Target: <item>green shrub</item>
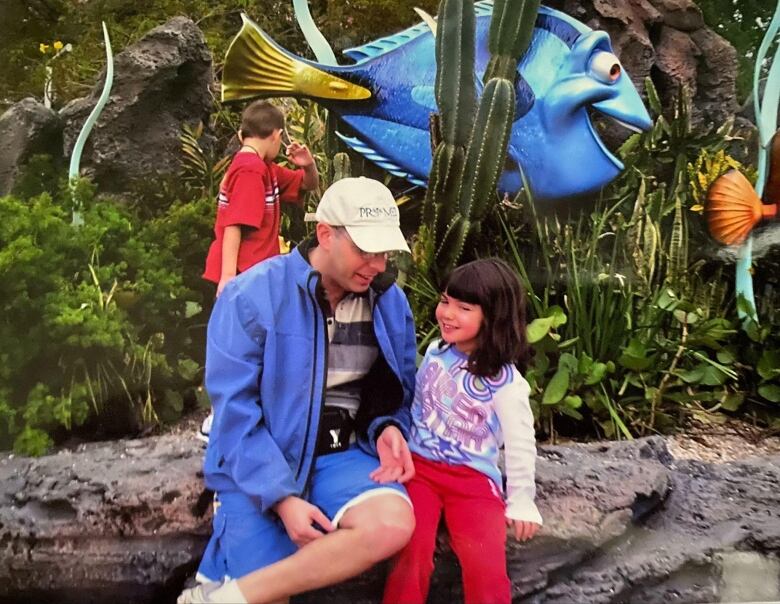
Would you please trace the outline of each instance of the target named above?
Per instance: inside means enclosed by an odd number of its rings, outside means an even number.
[[[212,201],[174,203],[166,213],[142,224],[130,210],[109,200],[96,200],[90,188],[80,185],[80,199],[84,202],[84,226],[72,227],[69,210],[46,194],[24,200],[9,196],[0,199],[0,277],[4,284],[0,296],[3,320],[0,324],[0,339],[3,343],[0,374],[0,446],[11,446],[20,453],[41,454],[61,435],[88,422],[96,434],[120,430],[130,433],[163,420],[175,420],[184,408],[181,393],[194,399],[191,389],[199,383],[203,349],[204,316],[213,292],[201,283],[200,274],[210,236]]]

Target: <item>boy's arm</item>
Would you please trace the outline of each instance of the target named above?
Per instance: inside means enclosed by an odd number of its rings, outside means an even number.
[[[216,294],[218,298],[225,286],[237,273],[237,264],[238,254],[242,236],[241,225],[230,225],[225,227],[223,235],[221,259],[221,271]]]

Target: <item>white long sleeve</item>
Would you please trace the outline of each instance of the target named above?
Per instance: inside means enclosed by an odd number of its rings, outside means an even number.
[[[536,492],[535,477],[536,447],[533,416],[529,402],[530,387],[518,371],[514,370],[513,380],[495,392],[493,400],[495,411],[498,416],[504,439],[505,451],[505,462],[507,478],[507,501],[506,516],[511,519],[535,522],[541,525],[543,521],[534,500]]]

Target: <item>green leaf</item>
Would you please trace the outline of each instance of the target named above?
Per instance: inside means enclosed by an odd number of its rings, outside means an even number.
[[[568,407],[573,409],[577,409],[581,407],[583,403],[582,398],[577,395],[569,395],[564,397],[563,401],[564,405]]]
[[[720,363],[726,365],[734,363],[736,359],[735,355],[732,350],[727,349],[723,349],[716,352],[716,357]]]
[[[542,405],[551,405],[556,404],[561,401],[568,391],[570,376],[568,370],[564,368],[559,368],[554,375],[548,384],[543,396]]]
[[[764,350],[757,365],[756,369],[761,378],[765,380],[769,380],[776,376],[780,376],[780,351],[776,350]]]
[[[598,383],[603,379],[607,372],[607,364],[599,362],[593,364],[592,368],[587,377],[585,381],[585,385],[594,385]]]
[[[745,397],[744,393],[736,392],[732,392],[727,395],[724,399],[721,404],[722,408],[732,412],[737,411],[744,401]]]
[[[773,384],[763,384],[758,387],[758,392],[762,397],[771,402],[776,403],[780,403],[780,386]]]
[[[202,306],[194,301],[187,301],[185,305],[185,318],[189,319],[198,314],[202,311]]]
[[[527,327],[527,338],[530,345],[538,342],[544,338],[549,332],[553,324],[553,317],[535,318]]]
[[[578,360],[573,354],[569,353],[562,353],[559,359],[558,365],[560,368],[564,368],[571,374],[576,374],[578,370]]]
[[[201,368],[198,363],[191,359],[180,359],[178,363],[178,370],[181,377],[188,382],[194,381],[197,377]]]

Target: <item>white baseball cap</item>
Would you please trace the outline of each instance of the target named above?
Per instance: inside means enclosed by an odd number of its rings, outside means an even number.
[[[391,192],[385,185],[376,180],[364,177],[350,177],[336,181],[324,192],[315,214],[315,220],[332,226],[343,226],[356,246],[365,252],[378,253],[398,250],[411,252],[400,229],[399,211]]]

